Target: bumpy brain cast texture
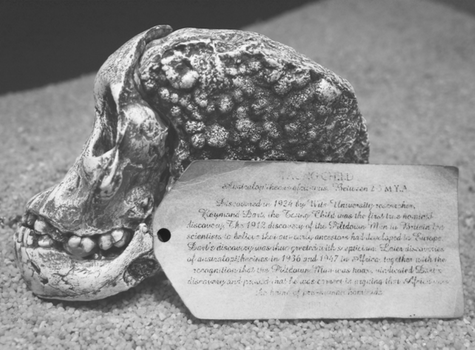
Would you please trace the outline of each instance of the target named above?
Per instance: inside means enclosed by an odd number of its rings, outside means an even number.
[[[33,197],[28,203],[21,225],[15,233],[15,249],[19,268],[26,282],[35,294],[44,298],[75,300],[91,300],[103,298],[131,288],[158,270],[159,266],[153,255],[150,225],[153,212],[169,188],[191,162],[199,159],[297,160],[306,161],[367,163],[369,153],[366,126],[357,106],[355,95],[349,83],[291,48],[255,33],[231,30],[183,29],[173,32],[169,26],[156,26],[132,39],[111,55],[98,72],[94,88],[96,118],[93,131],[78,159],[59,184]]]

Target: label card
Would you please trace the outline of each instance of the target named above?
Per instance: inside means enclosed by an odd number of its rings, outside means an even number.
[[[193,162],[157,208],[153,223],[155,254],[169,280],[194,316],[205,319],[246,319],[375,318],[388,317],[417,318],[436,317],[445,318],[460,317],[463,313],[462,278],[458,246],[457,184],[458,171],[455,167],[338,164],[293,162],[210,161]]]

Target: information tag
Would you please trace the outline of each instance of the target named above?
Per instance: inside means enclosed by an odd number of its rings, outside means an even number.
[[[439,317],[443,318],[460,317],[463,312],[462,279],[458,243],[457,189],[458,171],[455,167],[431,166],[370,165],[288,162],[217,161],[194,161],[174,185],[156,210],[153,225],[155,255],[173,286],[194,316],[204,319],[246,319],[373,318],[390,317],[413,318]]]

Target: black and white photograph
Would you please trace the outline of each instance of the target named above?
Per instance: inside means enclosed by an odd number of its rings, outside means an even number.
[[[354,350],[475,349],[475,4],[469,0],[63,0],[0,0],[0,349],[227,350]]]

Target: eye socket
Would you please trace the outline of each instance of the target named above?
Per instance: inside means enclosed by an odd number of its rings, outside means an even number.
[[[110,91],[104,95],[103,110],[96,110],[96,114],[100,124],[100,136],[96,141],[93,147],[92,152],[93,156],[97,157],[102,155],[113,148],[115,144],[117,132],[117,111],[116,104],[114,100]]]

